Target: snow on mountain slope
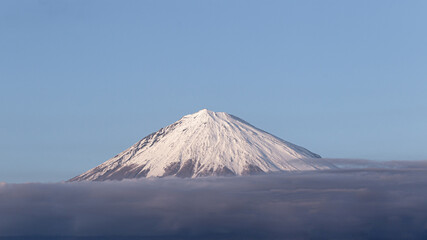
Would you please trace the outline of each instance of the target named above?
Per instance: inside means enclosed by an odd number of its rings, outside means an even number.
[[[320,160],[320,156],[311,152],[304,148],[285,141],[259,129],[232,115],[222,112],[214,112],[204,109],[196,113],[185,116],[178,121],[144,138],[126,150],[102,164],[70,180],[74,181],[91,180],[89,181],[118,180],[127,178],[156,177],[172,176],[192,178],[202,176],[223,175],[244,175],[268,172],[329,169],[334,167]]]

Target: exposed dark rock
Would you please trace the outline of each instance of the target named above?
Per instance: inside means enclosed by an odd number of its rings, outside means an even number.
[[[234,176],[237,175],[228,168],[224,166],[219,168],[214,171],[215,175],[220,176]]]
[[[110,170],[104,174],[98,177],[95,181],[114,180],[120,180],[134,178],[146,177],[146,176],[149,171],[149,169],[147,169],[143,170],[145,166],[146,165],[139,166],[135,164],[127,166],[125,166],[120,168],[120,167],[115,168],[114,170]]]
[[[195,168],[195,161],[191,159],[190,159],[185,162],[176,174],[175,176],[183,178],[190,178],[193,176]]]
[[[167,176],[171,176],[176,174],[179,170],[181,166],[181,162],[173,162],[164,169],[165,170],[165,174],[164,172],[163,177]]]
[[[137,178],[146,177],[149,172],[151,169],[142,169],[144,170],[140,169],[142,170],[138,172],[136,176]]]
[[[196,176],[199,177],[209,176],[213,175],[214,170],[211,166],[211,168],[207,168],[202,170],[198,172]],[[203,168],[202,166],[201,169]]]
[[[250,164],[248,164],[242,172],[242,175],[250,175],[259,174],[266,173],[258,167],[258,166]]]

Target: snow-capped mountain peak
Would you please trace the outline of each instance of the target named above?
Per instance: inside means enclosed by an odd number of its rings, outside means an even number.
[[[203,109],[193,114],[187,115],[176,122],[149,135],[118,155],[89,171],[70,180],[70,181],[93,180],[119,180],[128,178],[176,176],[193,178],[195,177],[217,175],[242,175],[269,172],[327,169],[334,167],[322,161],[319,155],[313,153],[304,148],[285,141],[255,127],[239,118],[224,112],[215,112]]]

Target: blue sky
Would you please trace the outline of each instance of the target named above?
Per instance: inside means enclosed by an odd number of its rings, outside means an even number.
[[[0,1],[0,181],[17,182],[66,180],[101,163],[150,133],[202,108],[234,114],[260,128],[329,158],[362,158],[378,160],[408,160],[427,159],[427,13],[427,1],[150,1],[6,1]]]

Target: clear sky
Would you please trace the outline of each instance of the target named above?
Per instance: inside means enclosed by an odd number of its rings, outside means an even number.
[[[66,180],[107,160],[150,133],[202,108],[231,113],[268,132],[329,158],[362,158],[378,160],[427,160],[427,1],[340,1],[231,1],[52,1],[15,1],[1,0],[0,8],[0,181],[17,182]]]

